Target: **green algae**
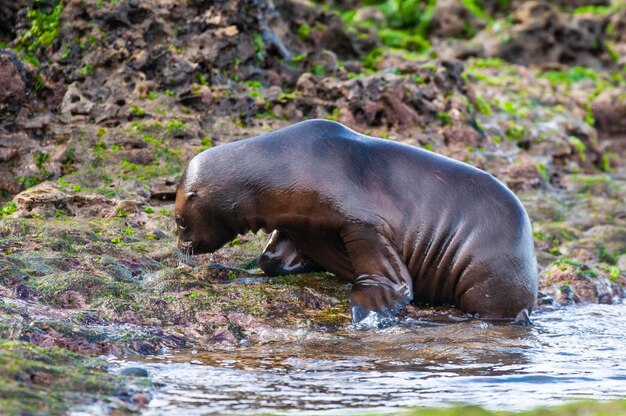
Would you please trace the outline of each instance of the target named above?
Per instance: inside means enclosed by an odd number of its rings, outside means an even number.
[[[0,208],[0,218],[4,216],[7,216],[13,214],[17,209],[15,202],[11,201],[9,201]]]
[[[549,408],[547,407],[518,412],[502,411],[492,411],[476,406],[457,407],[438,409],[418,408],[400,414],[408,416],[515,416],[565,416],[574,415],[597,416],[613,416],[626,415],[626,401],[617,400],[608,402],[592,401],[587,401],[568,404],[561,406]]]
[[[54,310],[63,309],[70,312],[72,324],[58,321],[53,336],[62,345],[76,341],[80,351],[105,351],[109,348],[125,351],[155,352],[171,342],[199,342],[201,338],[169,341],[172,334],[182,330],[181,325],[197,324],[197,313],[221,314],[235,312],[270,321],[279,312],[284,326],[310,324],[320,326],[327,326],[343,320],[320,312],[338,303],[346,303],[346,284],[326,274],[316,274],[278,278],[273,281],[249,274],[241,269],[225,266],[205,269],[201,267],[176,267],[179,261],[173,235],[165,234],[153,240],[127,217],[79,219],[70,217],[41,219],[10,218],[3,221],[0,234],[7,236],[2,242],[14,248],[9,255],[0,255],[0,276],[3,285],[10,287],[18,283],[22,285],[21,296],[38,300],[39,307],[49,306]],[[229,263],[256,267],[255,258],[263,247],[265,236],[243,236],[222,249]],[[41,311],[34,314],[0,319],[0,334],[23,337],[40,330],[47,332],[51,323],[40,318]],[[141,326],[131,331],[111,326],[112,322],[158,325],[171,334],[163,338],[155,337],[150,326]],[[150,213],[152,217],[170,216],[170,209]],[[93,329],[88,323],[93,320],[110,324]],[[117,235],[121,239],[117,243],[112,241]],[[30,250],[34,245],[38,247],[35,251]]]
[[[19,37],[15,42],[16,48],[28,62],[36,66],[40,66],[40,61],[38,57],[40,51],[43,51],[53,43],[57,37],[60,29],[60,17],[63,10],[63,4],[59,1],[52,1],[48,2],[34,2],[34,7],[27,10],[27,17],[31,24],[30,28]]]
[[[484,7],[482,0],[460,0],[464,7],[477,17],[485,21],[485,22],[492,23],[494,19],[490,15],[485,12]]]
[[[110,397],[120,395],[125,389],[124,378],[106,373],[106,364],[103,360],[87,359],[63,349],[55,347],[47,348],[40,348],[26,342],[0,340],[0,414],[23,414],[36,415],[63,414],[73,406],[87,402],[97,400],[110,403]],[[124,413],[129,412],[131,406],[126,402],[126,409],[117,409]],[[118,401],[117,406],[124,402]]]

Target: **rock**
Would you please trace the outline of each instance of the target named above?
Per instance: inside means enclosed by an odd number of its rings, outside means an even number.
[[[604,148],[618,153],[623,155],[626,154],[626,97],[621,89],[606,89],[596,97],[591,106],[596,123],[596,127],[598,131],[600,139],[603,140]]]
[[[487,140],[486,136],[473,127],[463,123],[459,123],[451,126],[449,125],[444,126],[443,133],[444,140],[446,145],[458,144],[460,143],[474,147],[479,147],[484,145]]]
[[[137,393],[133,395],[131,399],[133,403],[134,404],[140,408],[146,407],[149,403],[151,398],[149,394],[144,392],[140,392],[142,393]]]
[[[544,65],[551,64],[581,65],[596,68],[612,67],[614,64],[604,44],[604,28],[606,21],[604,17],[593,15],[577,15],[572,17],[560,12],[557,7],[549,2],[543,0],[522,2],[513,14],[513,18],[511,27],[505,25],[492,26],[482,31],[467,44],[456,51],[446,51],[457,57],[476,55],[488,57],[496,56],[521,65]]]
[[[234,345],[238,344],[237,338],[227,329],[223,328],[224,329],[218,329],[214,334],[211,340],[213,342],[219,344]]]
[[[529,215],[531,222],[536,223],[547,221],[562,221],[566,216],[568,211],[564,203],[554,196],[536,195],[532,195],[521,199],[524,206]]]
[[[430,27],[432,35],[439,38],[470,37],[474,35],[473,31],[477,31],[485,27],[486,23],[467,9],[460,0],[445,0],[441,1],[437,1],[435,10]]]
[[[201,311],[196,313],[195,317],[197,322],[204,325],[210,325],[223,326],[229,323],[227,317],[222,314],[212,314],[205,311]]]
[[[417,66],[412,68],[425,81],[415,82],[415,78],[408,78],[388,73],[343,81],[330,77],[319,79],[311,74],[303,74],[298,81],[297,88],[301,94],[293,101],[285,104],[293,106],[305,117],[327,117],[330,108],[335,115],[350,126],[379,126],[404,131],[416,126],[428,126],[431,122],[435,122],[437,114],[449,113],[454,125],[445,128],[450,139],[468,134],[470,139],[479,144],[484,140],[477,132],[469,132],[470,127],[459,136],[454,129],[465,129],[464,124],[469,124],[470,118],[465,105],[451,98],[450,91],[468,92],[469,89],[460,75],[463,65],[449,61],[441,61],[434,71]],[[276,103],[282,106],[286,103]]]
[[[4,148],[0,147],[0,162],[4,163],[16,158],[19,154],[18,149],[12,148]]]
[[[55,305],[63,309],[82,309],[85,305],[85,300],[81,293],[74,291],[70,290],[61,293],[56,296],[54,300]]]
[[[613,289],[609,280],[602,276],[597,275],[584,264],[568,263],[556,264],[546,270],[543,279],[542,285],[548,285],[545,293],[555,298],[558,304],[583,303],[613,303],[614,299]]]
[[[576,207],[568,212],[567,223],[574,227],[578,227],[582,229],[588,229],[594,226],[605,224],[612,224],[616,219],[624,214],[624,208],[623,203],[618,200],[601,197],[589,196],[579,202]]]
[[[230,37],[237,35],[239,31],[235,25],[232,25],[227,27],[221,28],[215,31],[215,35],[219,37],[223,36]]]
[[[132,377],[140,377],[144,378],[149,376],[148,372],[145,368],[141,367],[126,367],[120,370],[121,375]]]
[[[316,94],[316,80],[314,75],[310,73],[303,73],[298,80],[296,84],[297,91],[303,92],[301,93],[306,96],[311,96]]]
[[[28,93],[26,83],[27,81],[24,66],[14,53],[9,50],[0,49],[0,111],[6,109],[17,111],[16,106],[20,105],[26,97]]]
[[[71,115],[89,115],[94,108],[95,104],[84,95],[79,89],[77,82],[69,86],[63,98],[61,105],[61,112]]]
[[[360,22],[367,21],[371,21],[375,22],[380,23],[385,21],[385,17],[380,8],[372,6],[363,7],[358,9],[355,15],[355,20]]]
[[[583,233],[583,237],[593,239],[599,240],[610,253],[626,253],[626,227],[623,227],[611,225],[598,225],[589,229]]]
[[[136,201],[117,201],[109,200],[99,195],[84,194],[79,192],[61,190],[58,185],[52,182],[47,181],[30,188],[16,195],[13,200],[17,206],[17,210],[12,216],[29,218],[34,216],[51,217],[59,210],[64,211],[68,215],[73,215],[92,216],[96,214],[109,213],[117,213],[118,208],[127,210],[128,213],[137,213]]]
[[[56,209],[65,210],[69,208],[68,199],[68,195],[58,189],[58,186],[50,182],[44,182],[23,192],[14,197],[14,201],[18,209],[17,216],[26,216],[33,215],[36,208],[45,209]]]
[[[603,243],[597,239],[589,238],[582,238],[574,241],[564,243],[560,248],[560,252],[564,257],[573,259],[585,263],[593,263],[604,262],[606,261],[605,257],[606,249]]]
[[[541,185],[541,175],[536,163],[530,158],[520,158],[519,162],[510,165],[507,167],[505,181],[508,186],[515,192],[537,188]]]

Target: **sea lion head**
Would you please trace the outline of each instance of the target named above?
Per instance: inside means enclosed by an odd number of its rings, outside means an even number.
[[[178,242],[178,247],[183,253],[193,255],[214,252],[235,237],[238,233],[229,225],[228,217],[221,208],[219,198],[215,198],[215,193],[211,191],[211,184],[205,180],[193,174],[193,160],[180,181],[177,190],[175,204],[175,220],[179,235]]]

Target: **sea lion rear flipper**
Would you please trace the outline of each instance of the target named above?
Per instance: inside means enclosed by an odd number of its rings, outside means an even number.
[[[350,303],[353,322],[357,323],[366,319],[371,312],[375,313],[378,318],[386,319],[395,317],[399,311],[413,299],[412,280],[407,268],[392,244],[383,234],[367,226],[355,224],[344,227],[340,234],[344,243],[354,270],[354,284],[350,293]]]
[[[517,315],[514,321],[514,325],[528,326],[533,324],[532,320],[530,318],[529,313],[527,309],[522,309]]]
[[[263,252],[260,256],[258,262],[259,266],[267,276],[280,276],[310,272],[324,271],[321,266],[314,261],[298,251],[295,245],[283,231],[274,230]]]

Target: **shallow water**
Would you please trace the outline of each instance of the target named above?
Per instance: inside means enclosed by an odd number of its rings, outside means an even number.
[[[491,409],[521,409],[556,404],[575,399],[604,399],[626,397],[626,305],[591,305],[569,308],[533,315],[535,326],[494,325],[479,321],[447,322],[429,319],[420,319],[404,326],[365,331],[349,331],[287,343],[275,343],[232,351],[150,357],[142,362],[114,360],[121,367],[139,365],[147,368],[153,380],[161,383],[145,415],[195,415],[217,413],[292,413],[347,414],[368,411],[393,412],[404,406],[442,406],[460,403],[481,405]]]

